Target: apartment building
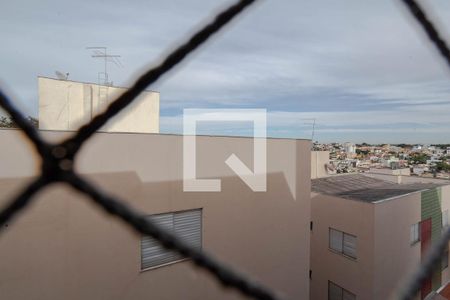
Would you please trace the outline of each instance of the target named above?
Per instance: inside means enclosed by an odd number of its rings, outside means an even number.
[[[376,174],[376,178],[358,174],[347,174],[320,178],[312,180],[311,219],[311,260],[310,299],[318,300],[385,299],[394,299],[399,286],[406,276],[416,269],[428,247],[438,238],[443,227],[448,226],[448,213],[450,206],[450,187],[448,183],[440,180],[434,181],[429,179],[425,182],[420,182],[421,178],[408,177],[402,184],[395,175],[384,180],[380,178],[382,174]],[[441,265],[423,285],[417,299],[423,299],[430,293],[449,281],[448,250],[442,259]]]
[[[310,216],[310,140],[267,139],[267,192],[254,192],[223,162],[233,153],[251,169],[253,164],[253,138],[205,136],[197,136],[197,178],[221,179],[221,192],[183,192],[183,137],[176,135],[121,133],[96,133],[81,151],[75,169],[102,189],[122,199],[197,248],[202,249],[280,293],[287,299],[305,299],[309,298]],[[27,299],[96,299],[188,299],[244,299],[236,291],[224,289],[204,271],[193,266],[190,261],[160,247],[156,240],[138,235],[126,225],[105,213],[80,194],[59,183],[39,193],[32,204],[11,223],[1,229],[0,244],[0,298],[12,300]],[[32,150],[19,130],[0,130],[0,202],[2,206],[37,174],[38,165]],[[46,139],[56,141],[67,135],[65,131],[40,131]]]

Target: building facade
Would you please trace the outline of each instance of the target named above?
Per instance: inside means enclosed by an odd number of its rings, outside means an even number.
[[[64,131],[76,130],[82,125],[89,122],[94,116],[104,111],[111,101],[128,89],[124,88],[65,80],[61,80],[43,77],[38,77],[39,97],[39,129],[46,130],[59,130]],[[116,116],[109,121],[100,131],[109,132],[152,133],[159,133],[159,92],[145,91],[138,96],[136,100]]]
[[[311,151],[311,179],[313,179],[325,177],[329,175],[330,171],[330,152],[328,151]]]
[[[251,168],[253,160],[253,138],[197,136],[197,177],[221,179],[221,192],[183,192],[183,137],[175,135],[96,133],[81,151],[76,170],[104,190],[120,198],[193,244],[280,293],[288,299],[305,299],[309,298],[310,176],[310,140],[267,139],[267,192],[253,192],[224,162],[233,152]],[[2,257],[0,261],[0,294],[2,299],[96,299],[245,299],[235,291],[224,289],[206,272],[193,266],[190,261],[163,251],[152,240],[137,234],[126,225],[105,213],[82,195],[60,184],[56,184],[38,194],[33,203],[10,224],[1,229],[0,246]],[[37,174],[35,156],[18,130],[0,130],[0,137],[3,145],[0,149],[0,200],[2,206]],[[66,132],[43,131],[43,136],[49,140],[59,140]]]
[[[411,182],[415,178],[407,176],[409,183],[398,184],[394,177],[389,181],[357,174],[350,174],[312,180],[312,191],[311,274],[311,292],[310,299],[319,300],[332,299],[395,299],[399,288],[407,276],[416,269],[427,249],[438,239],[443,227],[448,226],[448,212],[450,204],[450,185],[442,185],[442,181],[424,183],[420,182]],[[449,280],[448,252],[443,256],[441,265],[423,285],[418,299],[423,299],[431,292]]]

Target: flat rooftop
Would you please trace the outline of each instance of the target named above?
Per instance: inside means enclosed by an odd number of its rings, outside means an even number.
[[[375,178],[370,177],[360,174],[346,174],[344,175],[337,175],[323,178],[313,179],[311,188],[313,192],[330,195],[342,198],[362,201],[371,203],[416,192],[433,188],[444,185],[441,183],[415,183],[399,184]]]
[[[121,135],[146,135],[169,136],[175,136],[182,137],[186,135],[179,133],[167,133],[163,132],[155,133],[131,132],[110,131],[108,132],[100,130],[95,133],[96,134]],[[210,134],[197,134],[194,136],[201,138],[201,137],[220,138],[232,138],[253,139],[257,139],[258,137],[239,135],[232,135]],[[57,130],[43,129],[35,128],[38,132],[54,134],[61,134],[59,133],[68,134],[73,133],[79,130]],[[303,141],[311,141],[311,139],[305,138],[280,137],[275,137],[267,136],[266,139],[269,140],[280,140]],[[0,128],[0,131],[22,131],[22,128],[9,128],[3,127],[5,128]]]

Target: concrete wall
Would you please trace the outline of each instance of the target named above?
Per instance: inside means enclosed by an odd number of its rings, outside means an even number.
[[[374,274],[373,293],[370,299],[396,299],[395,295],[405,278],[411,274],[417,267],[420,262],[421,254],[421,247],[420,242],[413,245],[410,242],[410,226],[421,221],[421,193],[417,192],[401,197],[375,204],[374,227]]]
[[[441,189],[441,202],[442,212],[446,211],[447,209],[449,212],[449,219],[450,217],[450,185],[446,185],[448,186],[442,186]],[[450,281],[450,268],[448,267],[442,271],[441,277],[442,281],[442,285]]]
[[[199,208],[203,208],[203,248],[225,262],[253,277],[290,299],[308,299],[309,285],[310,160],[310,141],[269,139],[267,143],[268,192],[253,192],[225,165],[224,160],[233,152],[252,169],[253,143],[249,138],[197,137],[197,172],[199,178],[222,178],[222,192],[182,192],[182,136],[169,135],[97,133],[82,150],[77,170],[89,177],[100,187],[122,198],[132,206],[148,214]],[[2,229],[3,233],[0,237],[1,260],[0,265],[0,295],[7,299],[244,299],[235,292],[222,288],[202,270],[193,267],[188,260],[148,271],[140,272],[139,236],[123,224],[97,208],[82,196],[63,186],[57,185],[46,190],[37,197],[35,202],[9,226]],[[4,146],[0,148],[0,200],[1,206],[28,181],[36,166],[31,149],[16,130],[0,130],[0,139]],[[46,139],[57,140],[65,133],[43,132]]]
[[[402,176],[383,174],[367,173],[363,173],[363,175],[370,177],[392,182],[397,183],[409,184],[412,183],[432,183],[441,184],[445,185],[450,184],[449,180],[442,179],[430,178],[415,176]]]
[[[369,173],[379,174],[392,175],[398,175],[409,176],[411,173],[409,168],[396,169],[384,168],[370,168]]]
[[[329,158],[330,152],[328,151],[311,151],[311,179],[312,179],[320,178],[328,176],[328,173],[326,168],[326,164],[328,164],[330,159]]]
[[[42,77],[38,77],[39,95],[39,128],[46,130],[75,130],[85,123],[89,122],[94,116],[104,111],[111,101],[127,90],[126,89],[117,87],[103,86],[95,84],[61,80]],[[150,91],[145,91],[130,105],[103,127],[100,131],[113,132],[159,133],[159,93]]]
[[[335,283],[355,294],[358,299],[376,300],[381,299],[395,299],[397,289],[402,282],[417,266],[420,261],[420,243],[410,246],[410,225],[421,221],[421,192],[411,194],[375,204],[318,194],[313,194],[311,202],[312,211],[311,216],[314,226],[311,241],[311,264],[312,274],[310,299],[315,300],[327,299],[328,281]],[[329,234],[327,230],[331,227],[357,236],[357,259],[348,258],[329,249]]]
[[[357,299],[374,299],[372,293],[373,288],[374,252],[374,208],[372,204],[313,193],[311,201],[311,218],[313,222],[313,229],[311,235],[311,265],[312,275],[310,300],[328,300],[328,281],[332,281],[356,295]],[[329,227],[357,236],[357,259],[348,258],[329,249]]]

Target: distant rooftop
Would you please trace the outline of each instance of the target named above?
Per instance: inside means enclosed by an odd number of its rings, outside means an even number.
[[[80,81],[69,79],[61,79],[45,76],[37,76],[38,78],[42,78],[50,80],[61,81],[73,82],[74,83],[87,84],[96,85],[105,86],[104,84],[96,83],[97,82]],[[125,89],[129,89],[130,87],[119,86],[113,85],[105,85],[108,87],[114,88]],[[143,91],[147,92],[151,92],[160,94],[160,92],[158,91],[146,89]]]
[[[360,174],[348,174],[344,175],[339,175],[312,180],[312,186],[311,188],[313,192],[336,196],[342,198],[362,201],[367,202],[374,202],[415,192],[429,189],[444,185],[437,183],[417,183],[399,184],[375,178],[370,177]]]

